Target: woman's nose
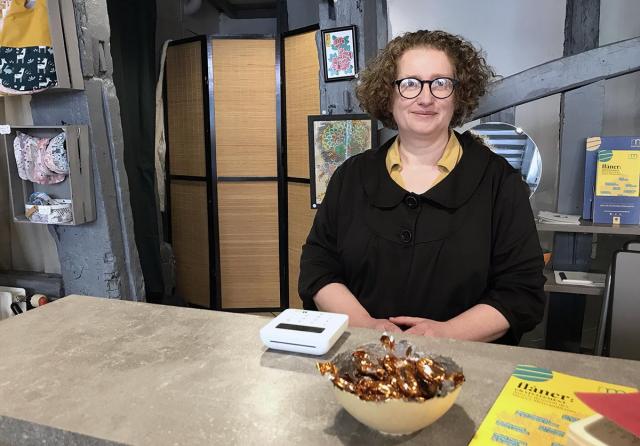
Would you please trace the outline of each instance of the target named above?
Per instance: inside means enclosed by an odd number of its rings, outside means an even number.
[[[432,103],[435,99],[430,90],[429,85],[425,84],[422,90],[416,99],[419,104],[428,104]]]

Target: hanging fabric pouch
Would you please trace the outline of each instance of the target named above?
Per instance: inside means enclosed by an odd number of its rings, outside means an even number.
[[[13,0],[5,17],[0,32],[0,93],[11,94],[28,94],[37,92],[47,89],[56,85],[57,81],[49,24],[47,4],[46,0]]]
[[[65,146],[65,133],[62,132],[50,140],[45,151],[43,161],[47,168],[51,171],[57,174],[67,175],[69,172],[69,165],[67,153]]]
[[[21,179],[40,184],[55,184],[64,181],[68,172],[68,160],[64,146],[64,133],[53,138],[43,138],[33,137],[18,131],[14,140],[14,152],[19,175]],[[55,167],[53,171],[49,166]]]

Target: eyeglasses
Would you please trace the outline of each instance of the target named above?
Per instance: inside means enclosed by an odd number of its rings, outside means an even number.
[[[458,83],[458,80],[446,77],[441,77],[431,80],[421,80],[414,78],[405,78],[393,81],[393,83],[397,86],[399,94],[406,99],[413,99],[420,95],[423,89],[424,84],[428,84],[431,93],[435,98],[442,99],[448,98],[453,92],[455,87]]]

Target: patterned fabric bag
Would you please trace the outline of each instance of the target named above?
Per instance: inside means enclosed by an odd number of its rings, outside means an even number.
[[[45,151],[43,159],[44,163],[48,169],[57,174],[61,174],[65,175],[69,173],[69,165],[66,148],[65,147],[65,133],[62,132],[50,140]]]
[[[19,175],[21,179],[40,184],[55,184],[64,181],[68,172],[68,161],[64,144],[64,133],[53,138],[39,138],[28,135],[18,131],[14,141],[14,152]]]
[[[6,12],[0,33],[0,93],[11,94],[28,94],[44,90],[56,85],[57,81],[49,24],[47,4],[46,0],[13,0]]]

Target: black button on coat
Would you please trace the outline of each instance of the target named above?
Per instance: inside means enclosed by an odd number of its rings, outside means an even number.
[[[511,326],[508,333],[497,342],[517,344],[523,333],[534,328],[542,319],[545,299],[542,253],[528,196],[529,190],[518,172],[469,133],[457,136],[463,148],[463,154],[457,166],[439,183],[422,195],[410,194],[393,181],[386,170],[385,157],[393,139],[379,148],[350,158],[337,169],[333,176],[302,251],[299,281],[299,293],[306,309],[316,309],[312,297],[325,285],[336,282],[344,284],[373,317],[413,316],[446,321],[480,303],[492,306],[505,316]],[[415,196],[415,204],[408,196]]]

